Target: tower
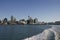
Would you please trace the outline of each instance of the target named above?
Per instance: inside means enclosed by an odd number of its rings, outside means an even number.
[[[34,20],[34,23],[38,23],[38,19],[36,17]]]
[[[11,22],[13,22],[14,21],[14,17],[12,15],[11,17]]]

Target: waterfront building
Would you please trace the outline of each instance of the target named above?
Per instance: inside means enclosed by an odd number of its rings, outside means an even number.
[[[55,25],[60,25],[60,21],[55,21]]]
[[[0,19],[0,24],[2,24],[2,21]]]
[[[34,24],[34,19],[33,21],[32,17],[28,16],[27,24]]]
[[[25,19],[21,19],[20,21],[19,19],[19,24],[27,24],[26,20]]]
[[[11,19],[10,24],[16,24],[16,18],[13,16],[11,16]]]
[[[0,22],[1,24],[1,19]]]
[[[45,24],[45,22],[41,22],[41,24]]]
[[[38,24],[38,18],[35,18],[34,21],[35,24]]]
[[[11,22],[14,22],[14,18],[15,17],[11,16]]]
[[[32,19],[32,17],[28,16],[28,20]]]
[[[8,21],[6,17],[5,19],[4,17],[3,24],[7,24]]]
[[[4,18],[4,22],[7,22],[7,18]]]

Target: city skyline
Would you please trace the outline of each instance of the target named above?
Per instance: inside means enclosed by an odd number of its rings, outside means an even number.
[[[39,20],[40,21],[49,22],[60,21],[60,17],[59,19],[60,15],[60,10],[59,12],[60,8],[60,0],[0,0],[0,19],[4,19],[5,17],[9,19],[10,19],[11,14],[12,15],[15,17],[16,17],[17,20],[19,20],[23,18],[23,19],[27,19],[27,16],[31,16],[33,18],[37,17]]]

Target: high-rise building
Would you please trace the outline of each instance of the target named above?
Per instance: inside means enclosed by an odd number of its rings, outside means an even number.
[[[16,18],[12,16],[11,17],[11,22],[15,22],[16,20]]]
[[[0,22],[1,24],[1,19]]]
[[[33,24],[34,22],[35,21],[31,18],[33,17],[28,16],[27,24]]]
[[[34,23],[38,23],[38,19],[36,17],[34,20]]]
[[[0,24],[2,24],[2,21],[0,19]]]
[[[14,17],[12,15],[11,17],[11,22],[13,22],[14,21]]]
[[[11,16],[11,20],[10,24],[16,24],[16,18],[15,17]]]

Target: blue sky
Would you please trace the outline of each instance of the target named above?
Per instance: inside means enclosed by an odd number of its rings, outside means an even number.
[[[16,17],[17,20],[25,18],[23,19],[27,19],[28,16],[31,16],[33,18],[37,17],[39,20],[40,21],[50,22],[54,21],[52,22],[56,21],[60,21],[60,0],[0,0],[0,19],[2,19],[6,17],[6,18],[10,19],[11,14],[12,15],[15,17]]]

